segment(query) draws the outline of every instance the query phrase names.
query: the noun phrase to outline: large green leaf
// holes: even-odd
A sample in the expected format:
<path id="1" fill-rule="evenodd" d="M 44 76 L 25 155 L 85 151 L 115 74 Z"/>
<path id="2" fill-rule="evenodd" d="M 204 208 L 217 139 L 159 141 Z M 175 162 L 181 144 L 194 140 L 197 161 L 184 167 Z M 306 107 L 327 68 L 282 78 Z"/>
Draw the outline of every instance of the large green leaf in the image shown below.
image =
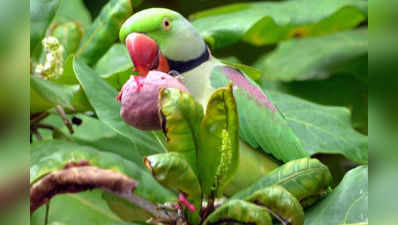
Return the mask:
<path id="1" fill-rule="evenodd" d="M 154 153 L 151 151 L 146 152 L 144 148 L 139 152 L 134 149 L 136 145 L 131 140 L 126 137 L 121 135 L 101 121 L 95 118 L 82 114 L 69 115 L 69 120 L 77 119 L 81 119 L 81 125 L 73 125 L 74 132 L 72 135 L 64 124 L 62 119 L 57 115 L 53 115 L 43 120 L 43 123 L 51 124 L 53 126 L 57 127 L 67 139 L 80 144 L 91 146 L 101 151 L 114 153 L 122 157 L 135 163 L 140 167 L 145 168 L 143 161 L 143 157 Z M 45 137 L 43 134 L 44 130 L 40 130 L 44 139 Z"/>
<path id="2" fill-rule="evenodd" d="M 286 224 L 286 222 L 291 225 L 304 225 L 304 212 L 302 207 L 297 199 L 291 194 L 286 189 L 279 185 L 273 185 L 273 186 L 262 189 L 250 196 L 245 200 L 266 208 L 270 213 L 272 215 L 283 224 Z"/>
<path id="3" fill-rule="evenodd" d="M 59 6 L 59 0 L 30 0 L 30 49 L 31 55 L 34 54 L 34 51 L 41 46 L 41 41 L 43 38 L 47 29 L 47 28 L 55 14 L 57 9 Z"/>
<path id="4" fill-rule="evenodd" d="M 138 182 L 138 185 L 134 192 L 140 196 L 153 201 L 162 203 L 167 201 L 174 200 L 175 196 L 169 191 L 164 188 L 152 178 L 152 176 L 144 169 L 138 166 L 134 163 L 112 153 L 98 151 L 97 149 L 87 146 L 80 145 L 69 142 L 53 140 L 51 141 L 45 141 L 36 143 L 31 146 L 31 151 L 30 184 L 34 183 L 44 176 L 54 171 L 61 170 L 69 162 L 79 162 L 83 160 L 90 162 L 91 165 L 104 169 L 110 169 L 126 175 L 134 179 Z"/>
<path id="5" fill-rule="evenodd" d="M 300 139 L 308 153 L 312 155 L 318 153 L 341 154 L 351 160 L 361 163 L 368 163 L 368 137 L 359 133 L 352 128 L 351 123 L 350 113 L 348 109 L 340 107 L 321 106 L 292 96 L 275 92 L 269 92 L 272 101 L 283 114 L 289 125 Z"/>
<path id="6" fill-rule="evenodd" d="M 277 184 L 281 185 L 286 189 L 301 202 L 308 199 L 321 195 L 327 191 L 332 182 L 332 178 L 328 168 L 316 159 L 311 159 L 305 158 L 288 162 L 273 171 L 248 188 L 240 192 L 233 196 L 234 199 L 238 198 L 242 199 L 246 198 L 261 189 Z"/>
<path id="7" fill-rule="evenodd" d="M 327 198 L 309 210 L 306 214 L 305 225 L 324 225 L 347 224 L 368 224 L 368 166 L 361 166 L 348 172 L 342 181 L 332 193 L 327 196 Z"/>
<path id="8" fill-rule="evenodd" d="M 105 202 L 101 200 L 101 191 L 96 190 L 91 192 L 85 192 L 77 194 L 67 194 L 54 197 L 50 202 L 50 207 L 48 220 L 48 224 L 59 225 L 90 225 L 94 224 L 99 225 L 114 225 L 118 224 L 123 225 L 128 225 L 131 223 L 124 222 L 108 208 Z M 45 207 L 42 207 L 34 213 L 30 219 L 30 223 L 33 225 L 43 225 L 45 220 Z"/>
<path id="9" fill-rule="evenodd" d="M 264 208 L 248 202 L 241 200 L 233 200 L 224 204 L 218 208 L 212 213 L 211 213 L 202 224 L 207 225 L 229 223 L 245 224 L 268 225 L 272 225 L 272 221 L 268 211 Z"/>
<path id="10" fill-rule="evenodd" d="M 204 196 L 212 198 L 220 196 L 226 186 L 231 180 L 238 167 L 239 159 L 239 120 L 236 103 L 233 95 L 232 84 L 225 88 L 220 88 L 213 93 L 207 105 L 206 115 L 200 125 L 199 138 L 199 148 L 197 154 L 199 173 L 202 189 Z"/>
<path id="11" fill-rule="evenodd" d="M 264 79 L 279 80 L 287 81 L 294 80 L 301 80 L 315 78 L 322 78 L 337 72 L 350 73 L 356 75 L 357 72 L 355 68 L 348 68 L 348 62 L 351 66 L 357 60 L 361 60 L 361 57 L 366 56 L 364 59 L 365 65 L 359 64 L 361 66 L 367 68 L 368 38 L 368 34 L 367 29 L 360 29 L 358 30 L 343 32 L 325 36 L 300 39 L 294 39 L 280 43 L 277 49 L 261 58 L 255 63 L 255 67 L 264 70 Z M 358 74 L 358 76 L 367 76 L 367 74 Z"/>
<path id="12" fill-rule="evenodd" d="M 127 49 L 125 45 L 118 43 L 112 46 L 109 50 L 97 63 L 95 67 L 96 72 L 109 84 L 115 88 L 119 90 L 129 78 L 132 74 L 132 68 L 134 68 Z"/>
<path id="13" fill-rule="evenodd" d="M 160 115 L 162 127 L 167 139 L 167 150 L 170 152 L 178 152 L 183 156 L 196 174 L 197 174 L 197 158 L 196 154 L 198 146 L 198 136 L 200 124 L 203 117 L 203 109 L 200 103 L 195 100 L 191 95 L 175 88 L 162 89 L 159 95 L 159 99 Z"/>
<path id="14" fill-rule="evenodd" d="M 132 127 L 122 120 L 120 116 L 120 103 L 115 99 L 119 93 L 98 76 L 97 73 L 77 58 L 74 59 L 74 70 L 79 81 L 88 99 L 100 120 L 120 134 L 128 138 L 133 142 L 134 146 L 133 150 L 138 152 L 143 155 L 145 155 L 150 152 L 153 154 L 166 151 L 166 149 L 159 137 L 155 132 L 138 130 Z"/>
<path id="15" fill-rule="evenodd" d="M 102 57 L 118 38 L 119 30 L 123 22 L 132 14 L 133 10 L 131 0 L 111 0 L 101 11 L 99 15 L 95 20 L 88 30 L 82 41 L 80 48 L 76 54 L 81 57 L 84 62 L 91 66 L 93 65 Z"/>
<path id="16" fill-rule="evenodd" d="M 60 105 L 70 110 L 74 110 L 78 111 L 87 110 L 89 107 L 87 100 L 82 94 L 79 85 L 64 85 L 58 84 L 52 81 L 44 80 L 34 76 L 30 76 L 31 94 L 31 109 L 31 113 L 41 112 L 46 110 L 57 105 Z"/>
<path id="17" fill-rule="evenodd" d="M 354 27 L 367 18 L 367 1 L 361 0 L 324 0 L 321 2 L 310 0 L 298 0 L 296 1 L 269 2 L 241 3 L 208 10 L 195 14 L 190 17 L 193 21 L 193 25 L 198 29 L 201 34 L 213 47 L 218 48 L 226 46 L 237 42 L 242 39 L 247 42 L 257 45 L 261 45 L 274 43 L 297 36 L 317 36 L 348 29 Z"/>
<path id="18" fill-rule="evenodd" d="M 362 82 L 358 82 L 358 79 L 352 76 L 333 76 L 325 80 L 312 80 L 288 82 L 271 81 L 262 79 L 260 80 L 262 88 L 269 90 L 275 90 L 307 100 L 317 104 L 336 106 L 342 106 L 350 109 L 352 113 L 352 124 L 354 128 L 366 134 L 368 133 L 368 85 Z"/>

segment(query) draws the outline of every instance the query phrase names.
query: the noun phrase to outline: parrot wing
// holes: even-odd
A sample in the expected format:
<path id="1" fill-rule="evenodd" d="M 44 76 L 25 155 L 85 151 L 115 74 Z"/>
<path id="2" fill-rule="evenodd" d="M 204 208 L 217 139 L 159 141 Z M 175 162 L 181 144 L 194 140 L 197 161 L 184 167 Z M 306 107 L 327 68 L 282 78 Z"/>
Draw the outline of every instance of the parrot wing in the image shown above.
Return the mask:
<path id="1" fill-rule="evenodd" d="M 298 158 L 309 157 L 309 155 L 304 149 L 299 139 L 290 127 L 284 117 L 266 96 L 259 86 L 247 76 L 238 70 L 226 65 L 218 65 L 213 68 L 210 75 L 211 84 L 214 88 L 225 87 L 232 81 L 234 89 L 233 93 L 236 100 L 240 122 L 240 136 L 254 148 L 260 148 L 265 152 L 271 154 L 276 158 L 284 162 L 290 161 Z"/>

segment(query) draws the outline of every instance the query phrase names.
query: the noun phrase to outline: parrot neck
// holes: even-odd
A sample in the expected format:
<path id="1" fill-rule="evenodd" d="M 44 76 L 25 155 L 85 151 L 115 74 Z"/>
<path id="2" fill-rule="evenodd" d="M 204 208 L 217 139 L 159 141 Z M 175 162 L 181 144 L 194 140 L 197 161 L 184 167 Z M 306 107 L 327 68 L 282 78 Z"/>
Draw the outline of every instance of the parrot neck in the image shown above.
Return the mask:
<path id="1" fill-rule="evenodd" d="M 184 73 L 196 68 L 205 62 L 209 60 L 210 56 L 210 52 L 208 48 L 206 47 L 202 54 L 198 57 L 187 61 L 178 61 L 170 59 L 168 59 L 170 70 L 174 70 L 180 73 Z"/>

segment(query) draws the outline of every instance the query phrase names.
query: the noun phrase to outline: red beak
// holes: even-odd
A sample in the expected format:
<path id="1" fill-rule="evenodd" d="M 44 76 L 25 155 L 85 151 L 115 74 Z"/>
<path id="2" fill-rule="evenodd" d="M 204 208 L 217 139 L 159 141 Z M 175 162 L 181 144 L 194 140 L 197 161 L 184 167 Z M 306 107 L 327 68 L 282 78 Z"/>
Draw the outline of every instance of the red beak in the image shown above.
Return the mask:
<path id="1" fill-rule="evenodd" d="M 155 41 L 149 37 L 143 34 L 136 33 L 132 33 L 127 36 L 126 41 L 126 45 L 129 51 L 130 57 L 133 62 L 135 66 L 135 70 L 142 76 L 146 76 L 150 70 L 156 70 L 161 71 L 167 73 L 169 72 L 169 67 L 167 58 L 162 55 Z"/>

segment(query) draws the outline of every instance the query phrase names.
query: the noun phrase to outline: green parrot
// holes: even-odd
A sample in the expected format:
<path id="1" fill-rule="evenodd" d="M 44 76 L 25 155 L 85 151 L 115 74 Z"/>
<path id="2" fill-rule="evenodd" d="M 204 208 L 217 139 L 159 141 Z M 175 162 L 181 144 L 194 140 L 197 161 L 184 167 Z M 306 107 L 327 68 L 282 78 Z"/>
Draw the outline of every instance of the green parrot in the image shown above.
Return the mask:
<path id="1" fill-rule="evenodd" d="M 199 33 L 190 22 L 177 12 L 168 9 L 158 8 L 151 8 L 136 13 L 123 24 L 120 31 L 120 40 L 125 43 L 128 49 L 136 70 L 141 76 L 145 76 L 150 70 L 158 70 L 178 77 L 193 96 L 205 107 L 212 93 L 218 88 L 227 86 L 232 80 L 233 86 L 233 91 L 237 104 L 240 123 L 240 160 L 238 170 L 233 179 L 225 191 L 227 195 L 247 187 L 272 170 L 280 165 L 278 161 L 284 162 L 309 156 L 283 116 L 267 97 L 258 85 L 245 74 L 237 69 L 227 65 L 211 55 L 210 50 Z"/>

